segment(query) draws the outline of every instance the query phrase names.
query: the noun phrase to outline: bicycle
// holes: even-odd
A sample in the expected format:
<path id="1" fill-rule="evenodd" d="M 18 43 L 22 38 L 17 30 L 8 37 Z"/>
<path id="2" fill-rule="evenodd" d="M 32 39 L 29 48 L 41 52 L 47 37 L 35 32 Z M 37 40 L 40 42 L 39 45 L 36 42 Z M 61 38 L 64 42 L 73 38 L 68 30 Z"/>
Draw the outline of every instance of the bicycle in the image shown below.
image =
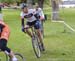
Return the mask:
<path id="1" fill-rule="evenodd" d="M 32 40 L 32 44 L 34 52 L 37 58 L 40 58 L 41 56 L 41 52 L 43 51 L 44 47 L 43 41 L 41 42 L 39 42 L 39 38 L 36 31 L 34 27 L 30 28 L 32 29 L 33 39 Z"/>
<path id="2" fill-rule="evenodd" d="M 18 61 L 25 61 L 25 58 L 19 53 L 15 53 L 16 58 L 17 56 Z M 5 57 L 6 58 L 3 57 L 4 60 L 3 61 L 5 60 L 6 61 L 11 61 L 10 57 L 4 53 Z M 2 59 L 0 57 L 0 61 L 2 61 Z M 1 49 L 0 52 L 2 52 Z"/>
<path id="3" fill-rule="evenodd" d="M 37 33 L 35 28 L 33 27 L 35 26 L 29 26 L 31 27 L 28 26 L 24 28 L 24 33 L 26 33 L 25 29 L 31 28 L 32 34 L 33 35 L 32 40 L 32 44 L 34 52 L 37 58 L 40 58 L 41 56 L 41 52 L 45 50 L 44 47 L 43 41 L 40 42 L 39 37 Z"/>

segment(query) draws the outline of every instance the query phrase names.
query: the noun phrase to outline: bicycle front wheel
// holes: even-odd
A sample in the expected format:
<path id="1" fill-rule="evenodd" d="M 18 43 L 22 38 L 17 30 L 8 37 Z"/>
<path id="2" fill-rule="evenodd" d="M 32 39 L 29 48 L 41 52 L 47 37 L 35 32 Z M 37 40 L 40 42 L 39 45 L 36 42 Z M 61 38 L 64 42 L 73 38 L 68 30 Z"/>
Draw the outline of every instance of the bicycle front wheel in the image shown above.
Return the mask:
<path id="1" fill-rule="evenodd" d="M 15 53 L 15 55 L 18 60 L 19 61 L 25 61 L 25 59 L 21 54 L 17 53 Z"/>
<path id="2" fill-rule="evenodd" d="M 35 35 L 33 40 L 32 38 L 32 43 L 33 49 L 37 58 L 40 58 L 41 54 L 39 46 L 38 37 L 36 36 Z"/>
<path id="3" fill-rule="evenodd" d="M 21 54 L 17 53 L 15 53 L 15 55 L 18 60 L 19 61 L 25 61 L 25 59 Z M 6 56 L 7 60 L 8 61 L 12 61 L 10 57 Z"/>

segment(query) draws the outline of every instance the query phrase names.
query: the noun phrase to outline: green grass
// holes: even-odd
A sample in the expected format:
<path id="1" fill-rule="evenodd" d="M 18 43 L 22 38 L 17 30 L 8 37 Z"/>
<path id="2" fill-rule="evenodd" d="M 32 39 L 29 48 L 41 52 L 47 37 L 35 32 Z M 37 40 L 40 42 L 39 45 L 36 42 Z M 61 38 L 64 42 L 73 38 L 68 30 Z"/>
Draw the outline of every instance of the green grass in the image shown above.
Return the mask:
<path id="1" fill-rule="evenodd" d="M 23 54 L 24 57 L 25 55 L 26 60 L 29 61 L 75 61 L 75 33 L 70 31 L 66 26 L 66 33 L 63 33 L 64 29 L 64 25 L 59 23 L 53 23 L 50 21 L 51 11 L 51 10 L 44 9 L 46 10 L 44 10 L 45 14 L 49 15 L 48 16 L 48 19 L 44 24 L 45 35 L 44 42 L 46 50 L 42 55 L 41 58 L 37 59 L 35 55 L 32 47 L 31 40 L 28 35 L 25 34 L 21 32 L 21 26 L 20 21 L 21 23 L 20 16 L 20 10 L 3 10 L 4 18 L 5 21 L 9 26 L 11 30 L 11 34 L 9 39 L 8 46 L 15 52 L 19 52 Z M 60 12 L 60 16 L 64 19 L 65 19 L 66 22 L 74 28 L 75 28 L 75 9 L 64 9 L 64 14 L 62 10 Z M 3 55 L 3 53 L 0 53 L 0 57 L 4 56 Z M 3 59 L 2 61 L 4 61 Z"/>

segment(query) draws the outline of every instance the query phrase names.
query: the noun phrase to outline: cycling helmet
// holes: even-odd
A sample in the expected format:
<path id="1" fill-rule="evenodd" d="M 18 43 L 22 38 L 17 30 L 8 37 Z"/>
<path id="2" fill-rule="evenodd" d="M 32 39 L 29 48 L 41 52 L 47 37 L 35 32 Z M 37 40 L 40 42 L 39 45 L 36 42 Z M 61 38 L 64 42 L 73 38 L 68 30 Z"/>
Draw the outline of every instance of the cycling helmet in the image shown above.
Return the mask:
<path id="1" fill-rule="evenodd" d="M 27 7 L 27 5 L 26 4 L 22 4 L 21 10 L 22 9 L 23 9 Z"/>

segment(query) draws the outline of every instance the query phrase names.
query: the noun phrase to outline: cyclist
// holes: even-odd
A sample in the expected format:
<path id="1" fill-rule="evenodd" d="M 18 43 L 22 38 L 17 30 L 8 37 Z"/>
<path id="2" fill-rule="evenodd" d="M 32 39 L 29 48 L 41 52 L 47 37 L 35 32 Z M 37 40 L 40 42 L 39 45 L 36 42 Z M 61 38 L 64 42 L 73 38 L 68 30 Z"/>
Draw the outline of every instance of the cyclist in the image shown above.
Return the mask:
<path id="1" fill-rule="evenodd" d="M 6 24 L 1 20 L 0 21 L 0 50 L 4 52 L 6 54 L 11 58 L 11 61 L 17 61 L 17 59 L 14 54 L 11 50 L 11 49 L 7 47 L 7 43 L 9 38 L 10 31 L 8 25 Z"/>
<path id="2" fill-rule="evenodd" d="M 22 8 L 21 17 L 22 29 L 22 31 L 27 33 L 32 39 L 34 39 L 32 33 L 30 32 L 28 27 L 34 26 L 34 28 L 35 28 L 38 35 L 40 41 L 39 40 L 39 44 L 41 41 L 42 44 L 39 45 L 43 46 L 43 43 L 42 43 L 43 39 L 40 28 L 41 28 L 41 24 L 38 18 L 39 18 L 39 16 L 34 9 L 28 9 L 28 8 L 25 4 Z M 27 21 L 26 20 L 27 23 L 25 26 L 24 22 L 24 17 Z M 45 48 L 41 49 L 44 50 L 44 49 Z"/>

